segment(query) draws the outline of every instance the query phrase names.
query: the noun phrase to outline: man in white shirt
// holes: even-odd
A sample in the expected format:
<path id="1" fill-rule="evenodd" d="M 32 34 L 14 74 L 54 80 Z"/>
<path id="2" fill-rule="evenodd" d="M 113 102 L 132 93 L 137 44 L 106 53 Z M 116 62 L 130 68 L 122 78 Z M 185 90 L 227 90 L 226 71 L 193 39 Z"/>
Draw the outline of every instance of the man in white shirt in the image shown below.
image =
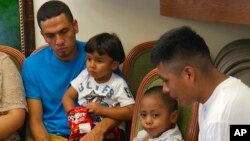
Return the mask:
<path id="1" fill-rule="evenodd" d="M 151 60 L 157 67 L 159 76 L 164 80 L 163 89 L 164 91 L 170 93 L 171 96 L 175 98 L 180 102 L 187 105 L 196 102 L 200 102 L 199 113 L 199 141 L 229 141 L 230 133 L 230 125 L 241 124 L 250 124 L 250 101 L 249 103 L 250 95 L 250 89 L 243 83 L 239 79 L 222 74 L 213 66 L 209 50 L 203 38 L 190 28 L 185 26 L 178 28 L 169 31 L 160 37 L 152 51 Z"/>

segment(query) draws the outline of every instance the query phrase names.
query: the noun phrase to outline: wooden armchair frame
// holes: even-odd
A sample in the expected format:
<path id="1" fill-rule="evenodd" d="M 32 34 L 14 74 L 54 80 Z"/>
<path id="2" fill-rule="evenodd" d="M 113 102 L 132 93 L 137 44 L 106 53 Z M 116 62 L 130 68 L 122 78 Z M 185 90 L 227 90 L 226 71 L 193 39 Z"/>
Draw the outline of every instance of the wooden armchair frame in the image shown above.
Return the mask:
<path id="1" fill-rule="evenodd" d="M 147 53 L 151 52 L 151 50 L 156 41 L 148 41 L 137 45 L 132 49 L 129 52 L 123 64 L 122 71 L 127 81 L 133 95 L 136 97 L 136 92 L 138 88 L 139 84 L 143 78 L 150 70 L 154 68 L 152 63 L 152 66 L 147 66 L 143 68 L 139 67 L 140 68 L 136 68 L 137 66 L 135 65 L 138 60 L 143 58 L 143 54 L 144 56 L 146 52 Z M 133 74 L 132 74 L 135 69 L 143 70 L 143 72 L 138 73 L 137 77 L 136 82 L 133 80 Z M 150 64 L 150 56 L 148 56 L 145 61 L 146 64 Z"/>
<path id="2" fill-rule="evenodd" d="M 38 52 L 44 48 L 48 46 L 48 44 L 43 44 L 45 45 L 42 45 L 38 47 L 34 50 L 33 50 L 31 54 L 34 54 Z"/>
<path id="3" fill-rule="evenodd" d="M 125 76 L 125 77 L 127 80 L 128 82 L 130 79 L 130 70 L 131 64 L 138 54 L 142 53 L 141 52 L 146 50 L 152 48 L 152 47 L 155 43 L 157 41 L 147 41 L 149 42 L 145 42 L 140 44 L 136 46 L 131 50 L 129 52 L 126 59 L 123 64 L 123 70 L 122 68 L 123 73 Z"/>
<path id="4" fill-rule="evenodd" d="M 18 67 L 19 71 L 22 67 L 23 63 L 25 59 L 24 53 L 23 55 L 19 50 L 18 50 L 9 46 L 4 45 L 0 45 L 0 51 L 5 53 L 9 55 L 14 62 L 18 65 Z"/>

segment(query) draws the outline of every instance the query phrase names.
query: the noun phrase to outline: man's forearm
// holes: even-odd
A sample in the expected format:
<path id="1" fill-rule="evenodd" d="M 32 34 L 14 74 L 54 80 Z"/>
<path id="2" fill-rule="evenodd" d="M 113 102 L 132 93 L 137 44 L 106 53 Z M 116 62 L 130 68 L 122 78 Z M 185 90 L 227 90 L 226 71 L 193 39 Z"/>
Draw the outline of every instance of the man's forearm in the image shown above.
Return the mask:
<path id="1" fill-rule="evenodd" d="M 107 118 L 105 118 L 95 126 L 94 129 L 97 128 L 97 130 L 103 134 L 104 134 L 111 129 L 116 126 L 119 125 L 120 121 L 118 121 L 113 119 Z"/>
<path id="2" fill-rule="evenodd" d="M 30 126 L 31 128 L 32 139 L 35 141 L 49 141 L 49 135 L 47 131 L 43 125 L 36 124 L 35 126 L 33 123 L 33 126 Z"/>

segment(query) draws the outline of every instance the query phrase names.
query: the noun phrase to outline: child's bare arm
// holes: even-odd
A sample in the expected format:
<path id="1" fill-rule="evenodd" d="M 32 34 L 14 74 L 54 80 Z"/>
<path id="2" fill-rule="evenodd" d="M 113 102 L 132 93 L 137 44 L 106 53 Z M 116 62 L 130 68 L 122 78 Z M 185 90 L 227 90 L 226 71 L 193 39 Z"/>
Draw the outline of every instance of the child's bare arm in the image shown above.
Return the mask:
<path id="1" fill-rule="evenodd" d="M 132 104 L 122 107 L 116 106 L 118 107 L 109 107 L 103 106 L 97 103 L 92 102 L 94 103 L 89 103 L 87 106 L 87 107 L 89 111 L 90 112 L 94 113 L 100 116 L 108 117 L 116 120 L 130 120 L 132 117 L 134 104 Z"/>
<path id="2" fill-rule="evenodd" d="M 62 103 L 66 112 L 67 112 L 74 107 L 74 101 L 77 97 L 77 91 L 71 86 L 70 86 L 65 93 L 62 100 Z"/>

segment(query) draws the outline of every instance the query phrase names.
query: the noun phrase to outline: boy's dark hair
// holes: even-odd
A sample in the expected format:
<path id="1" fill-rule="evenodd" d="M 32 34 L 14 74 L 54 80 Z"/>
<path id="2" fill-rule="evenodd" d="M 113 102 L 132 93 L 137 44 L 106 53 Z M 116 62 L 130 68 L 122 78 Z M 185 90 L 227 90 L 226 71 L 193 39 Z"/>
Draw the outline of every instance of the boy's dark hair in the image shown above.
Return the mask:
<path id="1" fill-rule="evenodd" d="M 40 28 L 41 28 L 40 23 L 41 25 L 41 21 L 45 21 L 46 20 L 57 16 L 63 13 L 65 14 L 69 21 L 73 23 L 73 16 L 70 9 L 69 8 L 64 2 L 56 0 L 50 0 L 52 1 L 45 2 L 39 9 L 37 13 L 37 21 Z"/>
<path id="2" fill-rule="evenodd" d="M 125 53 L 122 44 L 120 40 L 117 36 L 116 34 L 112 33 L 113 34 L 106 33 L 103 33 L 96 35 L 89 40 L 86 45 L 85 50 L 88 53 L 92 53 L 95 51 L 97 51 L 99 55 L 107 54 L 114 60 L 119 62 L 120 64 L 124 62 L 125 58 Z"/>
<path id="3" fill-rule="evenodd" d="M 179 69 L 181 70 L 184 66 L 189 65 L 200 69 L 203 71 L 208 71 L 207 67 L 212 64 L 209 49 L 205 42 L 203 38 L 190 28 L 186 26 L 176 28 L 169 31 L 162 35 L 155 45 L 152 50 L 151 57 L 151 62 L 157 66 L 160 62 L 165 63 L 179 63 Z"/>
<path id="4" fill-rule="evenodd" d="M 178 108 L 178 103 L 174 98 L 170 97 L 171 96 L 167 93 L 164 93 L 162 89 L 163 89 L 163 86 L 155 86 L 153 87 L 152 87 L 146 91 L 143 95 L 143 97 L 145 97 L 153 95 L 159 97 L 168 108 L 170 112 L 176 111 Z"/>

